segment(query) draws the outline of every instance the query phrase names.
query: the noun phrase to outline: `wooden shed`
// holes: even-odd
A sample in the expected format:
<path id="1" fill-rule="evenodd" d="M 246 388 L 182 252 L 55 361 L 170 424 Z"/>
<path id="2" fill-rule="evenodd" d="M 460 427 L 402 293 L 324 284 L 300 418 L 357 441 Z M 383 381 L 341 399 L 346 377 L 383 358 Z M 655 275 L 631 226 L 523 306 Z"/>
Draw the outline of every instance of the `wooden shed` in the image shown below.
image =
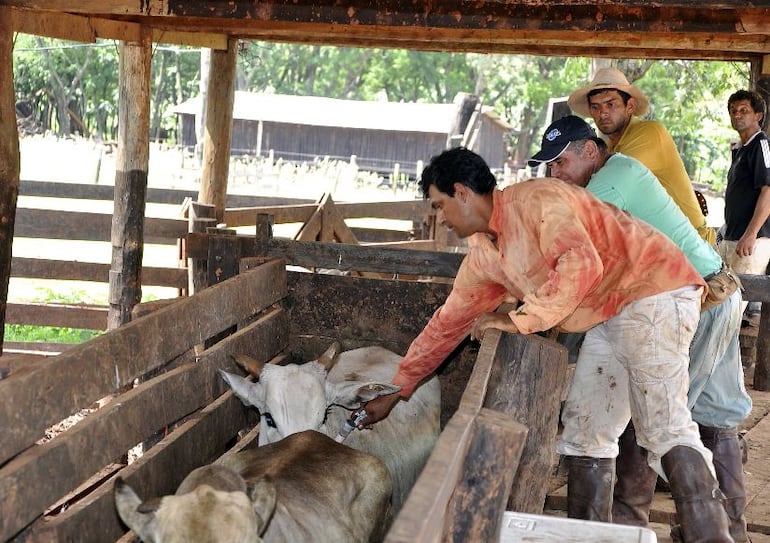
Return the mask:
<path id="1" fill-rule="evenodd" d="M 275 157 L 294 162 L 306 162 L 325 157 L 347 161 L 354 155 L 360 169 L 379 172 L 391 172 L 396 162 L 404 173 L 415 174 L 418 161 L 425 161 L 444 150 L 451 135 L 457 108 L 456 104 L 414 103 L 379 101 L 359 101 L 311 96 L 301 96 L 234 91 L 231 154 L 263 156 L 272 151 Z M 475 121 L 463 130 L 468 134 L 468 147 L 483 155 L 493 169 L 501 169 L 507 157 L 508 135 L 513 128 L 497 114 L 491 106 L 481 106 Z M 201 97 L 196 97 L 179 104 L 174 110 L 180 120 L 179 143 L 190 148 L 196 144 L 196 118 L 202 110 Z"/>

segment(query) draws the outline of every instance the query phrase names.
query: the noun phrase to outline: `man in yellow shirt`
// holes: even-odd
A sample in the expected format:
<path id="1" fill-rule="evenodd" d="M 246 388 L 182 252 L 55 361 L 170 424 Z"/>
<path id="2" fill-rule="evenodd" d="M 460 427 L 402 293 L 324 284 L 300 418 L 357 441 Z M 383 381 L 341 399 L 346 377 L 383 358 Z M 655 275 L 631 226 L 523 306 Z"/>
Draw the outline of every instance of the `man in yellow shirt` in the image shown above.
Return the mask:
<path id="1" fill-rule="evenodd" d="M 703 239 L 714 245 L 716 238 L 714 230 L 707 226 L 705 217 L 696 196 L 689 177 L 673 140 L 665 127 L 659 121 L 639 119 L 649 110 L 649 101 L 639 88 L 629 83 L 624 74 L 615 68 L 603 68 L 598 71 L 589 85 L 578 89 L 569 96 L 568 103 L 573 112 L 584 117 L 592 117 L 599 131 L 603 134 L 610 152 L 619 152 L 638 160 L 651 170 Z"/>

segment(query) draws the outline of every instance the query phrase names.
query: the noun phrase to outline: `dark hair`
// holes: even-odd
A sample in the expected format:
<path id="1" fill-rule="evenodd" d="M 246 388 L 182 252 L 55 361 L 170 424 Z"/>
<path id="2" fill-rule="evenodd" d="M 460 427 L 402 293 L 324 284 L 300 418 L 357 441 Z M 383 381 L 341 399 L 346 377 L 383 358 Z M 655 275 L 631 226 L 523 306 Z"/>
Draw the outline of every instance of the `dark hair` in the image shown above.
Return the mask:
<path id="1" fill-rule="evenodd" d="M 582 153 L 584 148 L 587 141 L 592 141 L 596 144 L 599 151 L 602 155 L 606 154 L 608 151 L 607 143 L 602 139 L 598 137 L 584 139 L 571 141 L 572 149 L 578 155 Z"/>
<path id="2" fill-rule="evenodd" d="M 729 111 L 730 106 L 735 102 L 740 101 L 748 101 L 755 113 L 762 113 L 762 119 L 763 121 L 766 113 L 766 106 L 765 101 L 759 93 L 747 90 L 738 90 L 729 97 L 727 106 Z"/>
<path id="3" fill-rule="evenodd" d="M 586 96 L 586 101 L 590 107 L 590 98 L 596 95 L 609 91 L 615 91 L 619 94 L 623 101 L 624 105 L 627 105 L 631 95 L 626 92 L 616 88 L 597 88 L 599 89 L 594 89 L 588 92 Z"/>
<path id="4" fill-rule="evenodd" d="M 497 181 L 486 163 L 481 156 L 463 147 L 459 147 L 444 151 L 438 155 L 431 158 L 427 167 L 423 171 L 419 183 L 420 188 L 424 198 L 428 198 L 430 185 L 434 185 L 440 191 L 454 198 L 454 183 L 458 182 L 468 187 L 478 194 L 488 194 L 496 187 Z"/>

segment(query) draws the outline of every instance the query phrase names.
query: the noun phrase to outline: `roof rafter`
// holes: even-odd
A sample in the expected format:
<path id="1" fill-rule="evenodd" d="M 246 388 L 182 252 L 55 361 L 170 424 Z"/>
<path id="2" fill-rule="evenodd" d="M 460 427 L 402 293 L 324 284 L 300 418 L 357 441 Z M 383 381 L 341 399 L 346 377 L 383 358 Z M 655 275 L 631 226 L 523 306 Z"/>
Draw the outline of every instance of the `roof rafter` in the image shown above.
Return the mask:
<path id="1" fill-rule="evenodd" d="M 741 1 L 709 0 L 638 1 L 582 0 L 485 0 L 348 0 L 270 0 L 265 2 L 227 0 L 0 0 L 0 4 L 14 7 L 16 30 L 85 41 L 101 38 L 133 40 L 142 27 L 151 27 L 154 41 L 220 48 L 227 37 L 363 47 L 393 47 L 428 50 L 539 54 L 543 55 L 710 59 L 754 59 L 770 51 L 770 0 Z"/>

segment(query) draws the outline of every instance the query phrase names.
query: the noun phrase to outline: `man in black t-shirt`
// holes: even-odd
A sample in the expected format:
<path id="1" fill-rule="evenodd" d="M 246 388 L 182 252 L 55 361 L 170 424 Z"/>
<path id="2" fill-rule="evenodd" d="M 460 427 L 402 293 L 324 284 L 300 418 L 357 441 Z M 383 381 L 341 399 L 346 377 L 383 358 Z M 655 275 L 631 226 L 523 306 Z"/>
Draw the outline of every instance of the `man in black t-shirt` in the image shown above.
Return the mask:
<path id="1" fill-rule="evenodd" d="M 765 275 L 770 256 L 770 143 L 761 126 L 766 110 L 765 102 L 759 93 L 740 89 L 728 98 L 728 109 L 732 127 L 737 131 L 740 139 L 732 148 L 732 163 L 728 173 L 728 182 L 725 194 L 725 223 L 721 240 L 717 248 L 724 261 L 737 273 Z M 754 302 L 747 308 L 746 321 L 756 323 L 760 304 Z"/>

